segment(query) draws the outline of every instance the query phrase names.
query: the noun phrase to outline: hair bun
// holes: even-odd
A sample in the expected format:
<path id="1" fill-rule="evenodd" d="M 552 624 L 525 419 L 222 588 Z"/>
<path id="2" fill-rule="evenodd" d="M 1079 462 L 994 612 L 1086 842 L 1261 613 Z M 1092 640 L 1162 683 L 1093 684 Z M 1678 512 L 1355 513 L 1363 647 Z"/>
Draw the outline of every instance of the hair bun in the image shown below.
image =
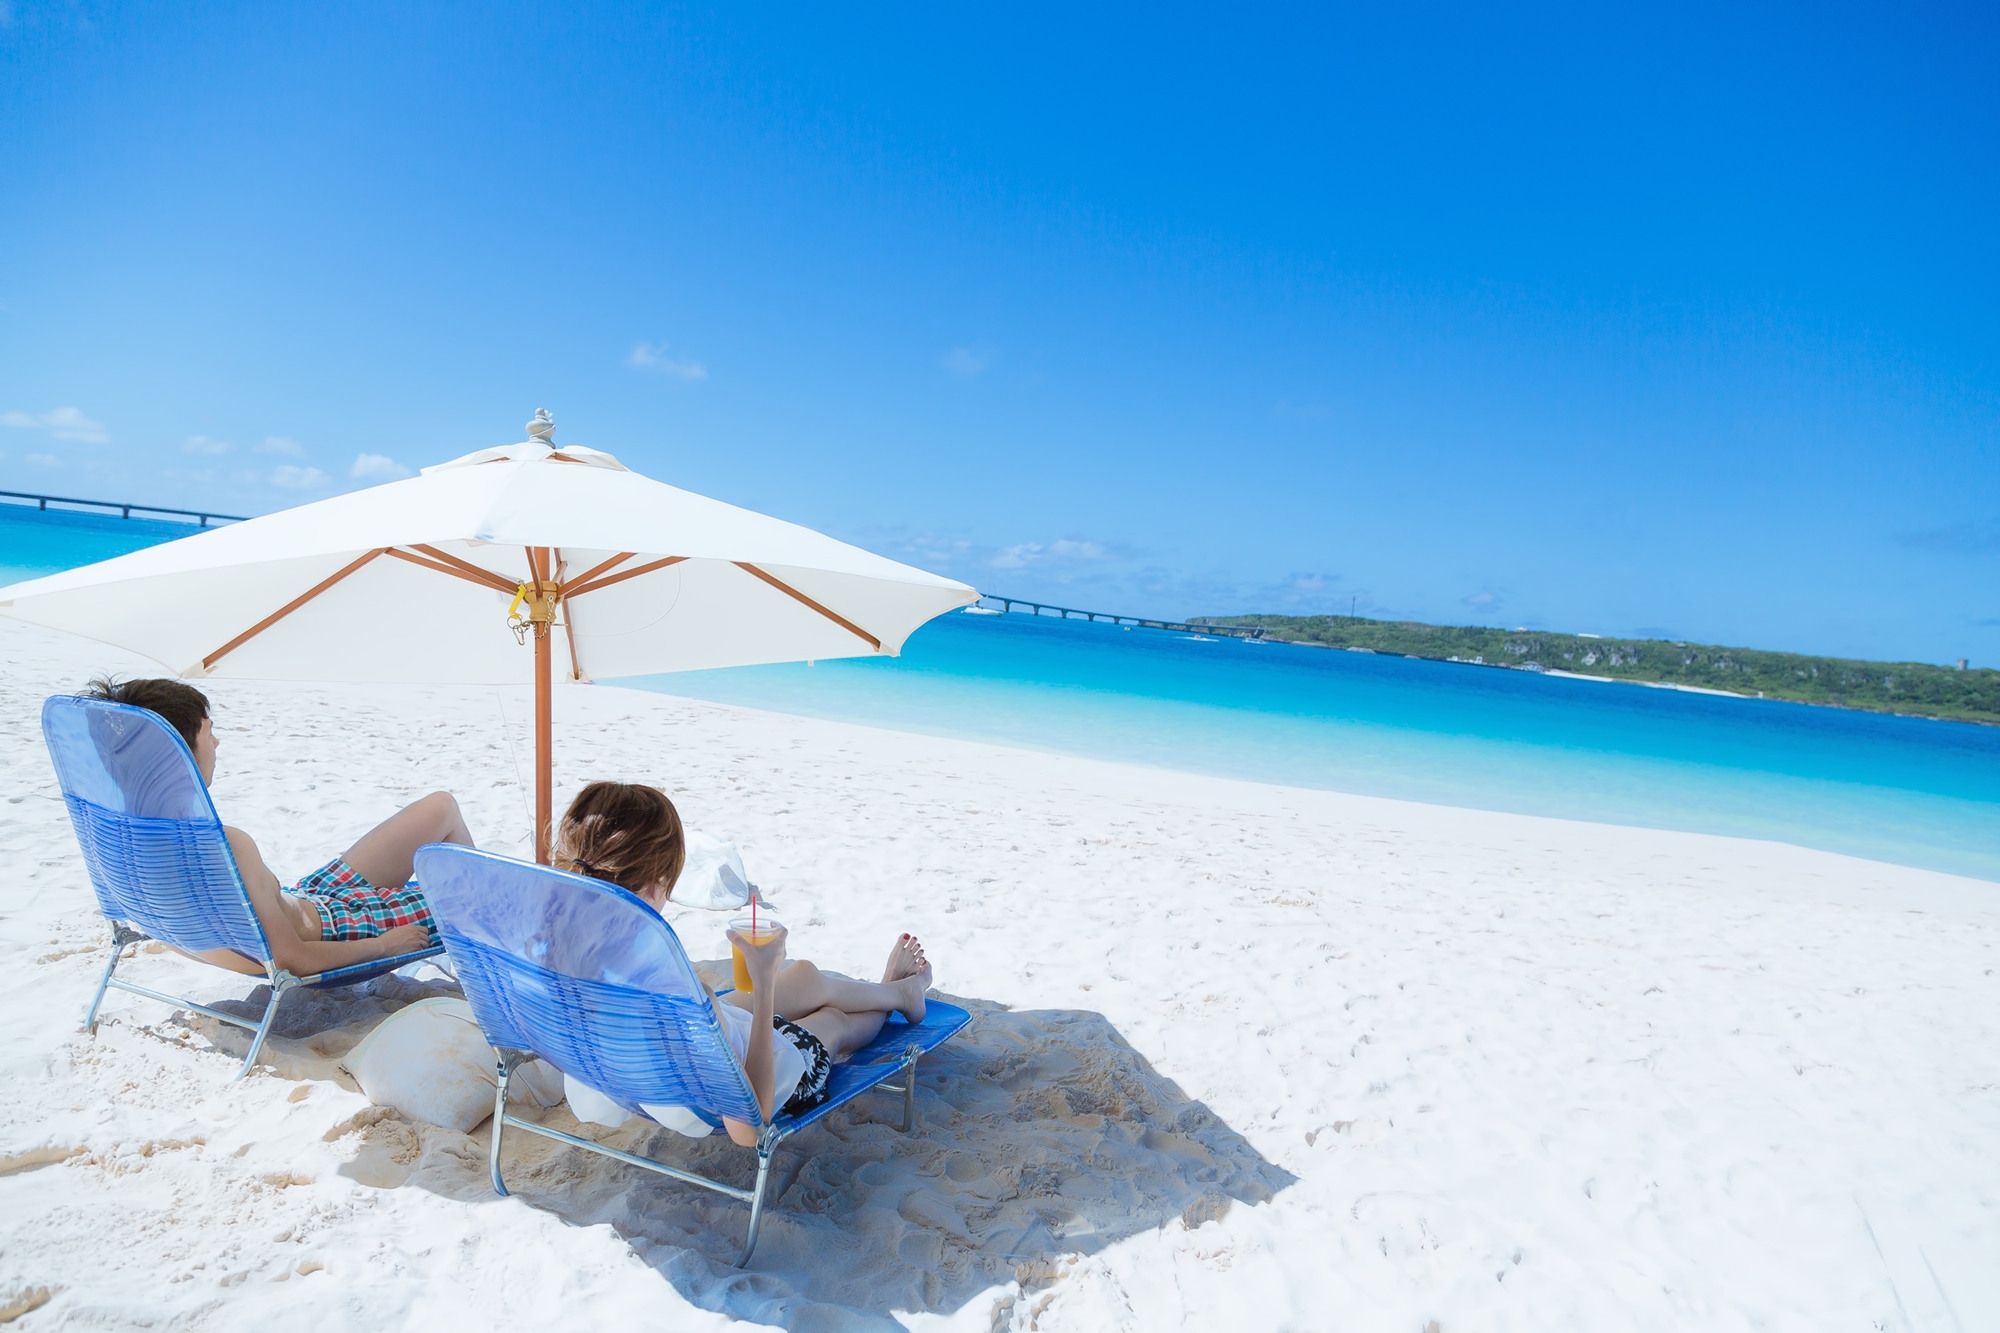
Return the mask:
<path id="1" fill-rule="evenodd" d="M 658 886 L 670 894 L 685 862 L 685 842 L 678 813 L 664 791 L 650 786 L 601 781 L 590 783 L 574 798 L 556 830 L 553 863 L 574 873 L 608 882 L 638 894 Z"/>

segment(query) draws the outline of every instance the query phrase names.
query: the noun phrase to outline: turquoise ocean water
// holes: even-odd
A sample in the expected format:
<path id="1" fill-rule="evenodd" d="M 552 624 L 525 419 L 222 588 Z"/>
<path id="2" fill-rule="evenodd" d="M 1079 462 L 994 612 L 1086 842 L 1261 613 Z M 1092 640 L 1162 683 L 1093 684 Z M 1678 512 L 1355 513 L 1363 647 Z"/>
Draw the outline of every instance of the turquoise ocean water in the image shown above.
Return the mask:
<path id="1" fill-rule="evenodd" d="M 1764 838 L 2000 881 L 2000 729 L 1542 676 L 1529 673 L 1270 644 L 1261 645 L 1047 618 L 947 615 L 918 631 L 899 659 L 861 659 L 632 678 L 618 684 L 776 711 L 1255 780 L 1489 809 Z M 187 532 L 186 526 L 0 509 L 0 582 L 65 568 Z"/>
<path id="2" fill-rule="evenodd" d="M 200 531 L 192 522 L 162 521 L 60 510 L 40 511 L 29 505 L 0 501 L 0 586 L 102 560 Z"/>
<path id="3" fill-rule="evenodd" d="M 684 673 L 619 682 L 720 702 L 1268 782 L 1507 811 L 1763 838 L 2000 880 L 2000 728 L 1544 676 L 1517 671 L 1143 630 L 1046 618 L 946 615 L 914 634 L 901 657 Z"/>

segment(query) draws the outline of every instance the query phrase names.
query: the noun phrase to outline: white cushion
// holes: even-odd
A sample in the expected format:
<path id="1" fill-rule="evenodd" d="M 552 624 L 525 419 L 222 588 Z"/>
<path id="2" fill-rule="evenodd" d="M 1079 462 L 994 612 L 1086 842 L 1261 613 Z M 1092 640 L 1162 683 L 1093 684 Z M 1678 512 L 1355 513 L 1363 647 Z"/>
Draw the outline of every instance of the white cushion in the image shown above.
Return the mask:
<path id="1" fill-rule="evenodd" d="M 498 1053 L 487 1043 L 466 1000 L 437 996 L 411 1004 L 378 1024 L 341 1062 L 373 1104 L 395 1107 L 405 1117 L 468 1133 L 492 1114 L 497 1078 Z M 509 1084 L 509 1102 L 552 1106 L 562 1099 L 561 1074 L 543 1061 L 531 1061 L 516 1070 Z"/>

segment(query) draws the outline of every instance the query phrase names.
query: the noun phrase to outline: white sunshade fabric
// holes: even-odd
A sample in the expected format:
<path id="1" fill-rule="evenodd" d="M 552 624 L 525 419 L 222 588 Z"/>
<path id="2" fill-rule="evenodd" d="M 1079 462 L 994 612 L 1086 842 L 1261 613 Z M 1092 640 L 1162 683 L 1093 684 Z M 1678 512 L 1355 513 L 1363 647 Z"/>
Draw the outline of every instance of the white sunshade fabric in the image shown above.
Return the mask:
<path id="1" fill-rule="evenodd" d="M 530 579 L 527 547 L 550 548 L 561 563 L 554 576 L 574 588 L 599 581 L 580 577 L 621 555 L 630 556 L 601 575 L 605 585 L 566 598 L 553 643 L 556 674 L 589 678 L 898 652 L 911 632 L 934 616 L 977 600 L 977 591 L 810 530 L 672 487 L 620 467 L 609 455 L 532 443 L 474 453 L 425 474 L 206 532 L 104 562 L 0 589 L 0 613 L 130 649 L 186 676 L 355 682 L 531 683 L 534 651 L 518 640 L 507 619 L 512 592 L 442 571 L 422 547 L 490 572 L 510 587 Z M 241 636 L 348 566 L 366 562 L 245 640 Z M 618 574 L 670 559 L 676 561 L 620 581 Z"/>

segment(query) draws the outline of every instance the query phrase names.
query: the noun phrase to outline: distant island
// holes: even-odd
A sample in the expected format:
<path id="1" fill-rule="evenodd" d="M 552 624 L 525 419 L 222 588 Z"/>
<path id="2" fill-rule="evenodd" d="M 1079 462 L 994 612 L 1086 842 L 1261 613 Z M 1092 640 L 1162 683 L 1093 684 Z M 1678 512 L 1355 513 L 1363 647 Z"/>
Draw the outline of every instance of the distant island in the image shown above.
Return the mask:
<path id="1" fill-rule="evenodd" d="M 1190 618 L 1187 624 L 1261 627 L 1267 639 L 1465 664 L 1673 686 L 1831 706 L 2000 725 L 2000 670 L 1951 668 L 1921 663 L 1883 663 L 1672 641 L 1436 625 L 1345 616 L 1238 615 Z"/>

